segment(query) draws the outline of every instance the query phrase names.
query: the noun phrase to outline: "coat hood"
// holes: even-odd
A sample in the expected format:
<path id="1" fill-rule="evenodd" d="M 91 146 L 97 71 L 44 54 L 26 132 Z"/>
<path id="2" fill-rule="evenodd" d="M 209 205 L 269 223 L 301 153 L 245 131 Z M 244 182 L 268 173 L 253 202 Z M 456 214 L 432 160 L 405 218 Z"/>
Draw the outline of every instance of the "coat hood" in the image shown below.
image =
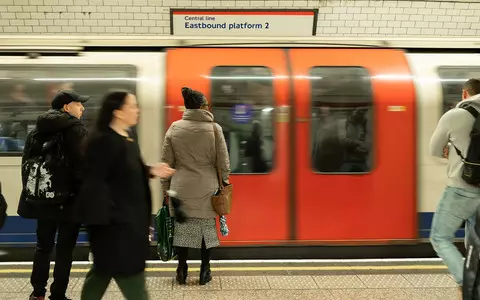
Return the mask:
<path id="1" fill-rule="evenodd" d="M 472 106 L 478 111 L 480 111 L 480 94 L 478 94 L 471 97 L 459 102 L 456 106 L 456 108 L 463 108 L 467 106 Z"/>
<path id="2" fill-rule="evenodd" d="M 212 122 L 214 121 L 214 117 L 212 113 L 206 110 L 202 109 L 186 109 L 184 113 L 182 118 L 183 120 L 187 120 L 205 122 Z"/>
<path id="3" fill-rule="evenodd" d="M 80 120 L 74 117 L 67 113 L 60 110 L 54 110 L 52 109 L 39 116 L 37 120 L 37 129 L 40 134 L 54 134 L 65 129 L 66 128 L 76 124 L 80 123 Z"/>

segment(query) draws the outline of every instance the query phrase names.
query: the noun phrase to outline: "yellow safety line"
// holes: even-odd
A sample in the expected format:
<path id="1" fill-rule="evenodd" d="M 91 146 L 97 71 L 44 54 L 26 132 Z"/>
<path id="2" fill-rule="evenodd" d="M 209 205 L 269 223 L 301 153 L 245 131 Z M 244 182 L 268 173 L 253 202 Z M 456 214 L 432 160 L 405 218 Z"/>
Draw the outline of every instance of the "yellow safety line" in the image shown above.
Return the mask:
<path id="1" fill-rule="evenodd" d="M 372 266 L 302 266 L 296 266 L 258 267 L 212 267 L 212 271 L 241 271 L 245 272 L 266 271 L 350 271 L 373 270 L 441 270 L 448 269 L 443 265 L 405 265 L 383 266 L 376 266 L 372 265 Z M 0 274 L 19 273 L 30 273 L 32 269 L 0 269 Z M 173 267 L 168 268 L 146 268 L 146 272 L 175 272 L 177 268 Z M 70 270 L 73 273 L 85 273 L 89 271 L 89 268 L 78 268 Z M 200 271 L 199 267 L 194 268 L 189 268 L 189 270 L 196 271 Z"/>

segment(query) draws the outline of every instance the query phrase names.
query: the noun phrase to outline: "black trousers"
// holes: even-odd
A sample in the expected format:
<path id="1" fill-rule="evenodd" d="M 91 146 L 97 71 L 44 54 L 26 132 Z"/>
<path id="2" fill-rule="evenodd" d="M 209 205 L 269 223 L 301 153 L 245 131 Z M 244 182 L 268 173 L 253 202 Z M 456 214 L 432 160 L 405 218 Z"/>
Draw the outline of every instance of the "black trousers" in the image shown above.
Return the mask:
<path id="1" fill-rule="evenodd" d="M 55 244 L 55 236 L 58 230 L 56 248 L 56 256 L 53 276 L 54 280 L 51 286 L 51 299 L 65 299 L 65 294 L 68 286 L 72 261 L 72 255 L 78 237 L 80 226 L 76 224 L 44 220 L 38 220 L 37 225 L 37 243 L 35 252 L 31 277 L 31 283 L 34 289 L 34 296 L 45 296 L 47 283 L 49 277 L 50 261 Z"/>
<path id="2" fill-rule="evenodd" d="M 190 248 L 182 247 L 176 247 L 176 249 L 178 260 L 179 266 L 178 266 L 180 269 L 185 267 L 187 263 L 188 255 L 188 249 Z M 211 252 L 210 250 L 212 249 L 206 249 L 206 245 L 204 240 L 202 238 L 201 257 L 201 263 L 203 267 L 209 266 Z"/>

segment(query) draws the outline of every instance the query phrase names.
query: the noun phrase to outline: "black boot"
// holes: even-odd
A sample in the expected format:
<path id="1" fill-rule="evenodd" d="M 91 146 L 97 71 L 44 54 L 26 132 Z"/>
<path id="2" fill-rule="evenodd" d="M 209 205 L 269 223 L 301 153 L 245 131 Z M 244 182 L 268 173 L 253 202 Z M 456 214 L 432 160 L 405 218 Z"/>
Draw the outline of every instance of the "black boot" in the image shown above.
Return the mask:
<path id="1" fill-rule="evenodd" d="M 210 265 L 209 263 L 207 264 L 203 264 L 201 265 L 200 278 L 200 285 L 204 285 L 211 281 L 212 279 L 211 271 L 210 269 Z"/>
<path id="2" fill-rule="evenodd" d="M 177 267 L 177 271 L 176 280 L 180 285 L 185 285 L 188 275 L 188 265 L 186 264 L 184 264 L 182 268 L 180 265 Z"/>

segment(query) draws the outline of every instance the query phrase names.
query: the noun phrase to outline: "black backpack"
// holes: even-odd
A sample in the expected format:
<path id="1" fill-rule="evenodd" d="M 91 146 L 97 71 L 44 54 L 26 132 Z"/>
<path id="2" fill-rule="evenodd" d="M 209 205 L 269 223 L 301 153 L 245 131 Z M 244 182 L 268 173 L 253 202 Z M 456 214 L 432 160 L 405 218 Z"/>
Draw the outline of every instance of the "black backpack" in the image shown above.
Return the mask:
<path id="1" fill-rule="evenodd" d="M 453 145 L 457 154 L 460 156 L 464 164 L 463 169 L 462 175 L 462 179 L 467 183 L 476 186 L 480 187 L 480 122 L 479 113 L 476 109 L 471 106 L 469 106 L 462 108 L 469 112 L 475 119 L 474 124 L 470 133 L 470 145 L 468 149 L 467 154 L 464 158 L 460 151 L 455 145 Z"/>
<path id="2" fill-rule="evenodd" d="M 26 202 L 34 204 L 63 204 L 73 197 L 72 188 L 72 174 L 69 167 L 70 163 L 65 150 L 65 132 L 63 131 L 51 136 L 45 137 L 36 132 L 33 132 L 34 143 L 39 143 L 41 147 L 37 148 L 33 156 L 25 160 L 22 166 L 23 190 Z"/>
<path id="3" fill-rule="evenodd" d="M 2 189 L 1 182 L 0 183 L 0 229 L 3 228 L 4 225 L 7 217 L 7 210 L 8 206 L 6 201 L 2 193 Z"/>

